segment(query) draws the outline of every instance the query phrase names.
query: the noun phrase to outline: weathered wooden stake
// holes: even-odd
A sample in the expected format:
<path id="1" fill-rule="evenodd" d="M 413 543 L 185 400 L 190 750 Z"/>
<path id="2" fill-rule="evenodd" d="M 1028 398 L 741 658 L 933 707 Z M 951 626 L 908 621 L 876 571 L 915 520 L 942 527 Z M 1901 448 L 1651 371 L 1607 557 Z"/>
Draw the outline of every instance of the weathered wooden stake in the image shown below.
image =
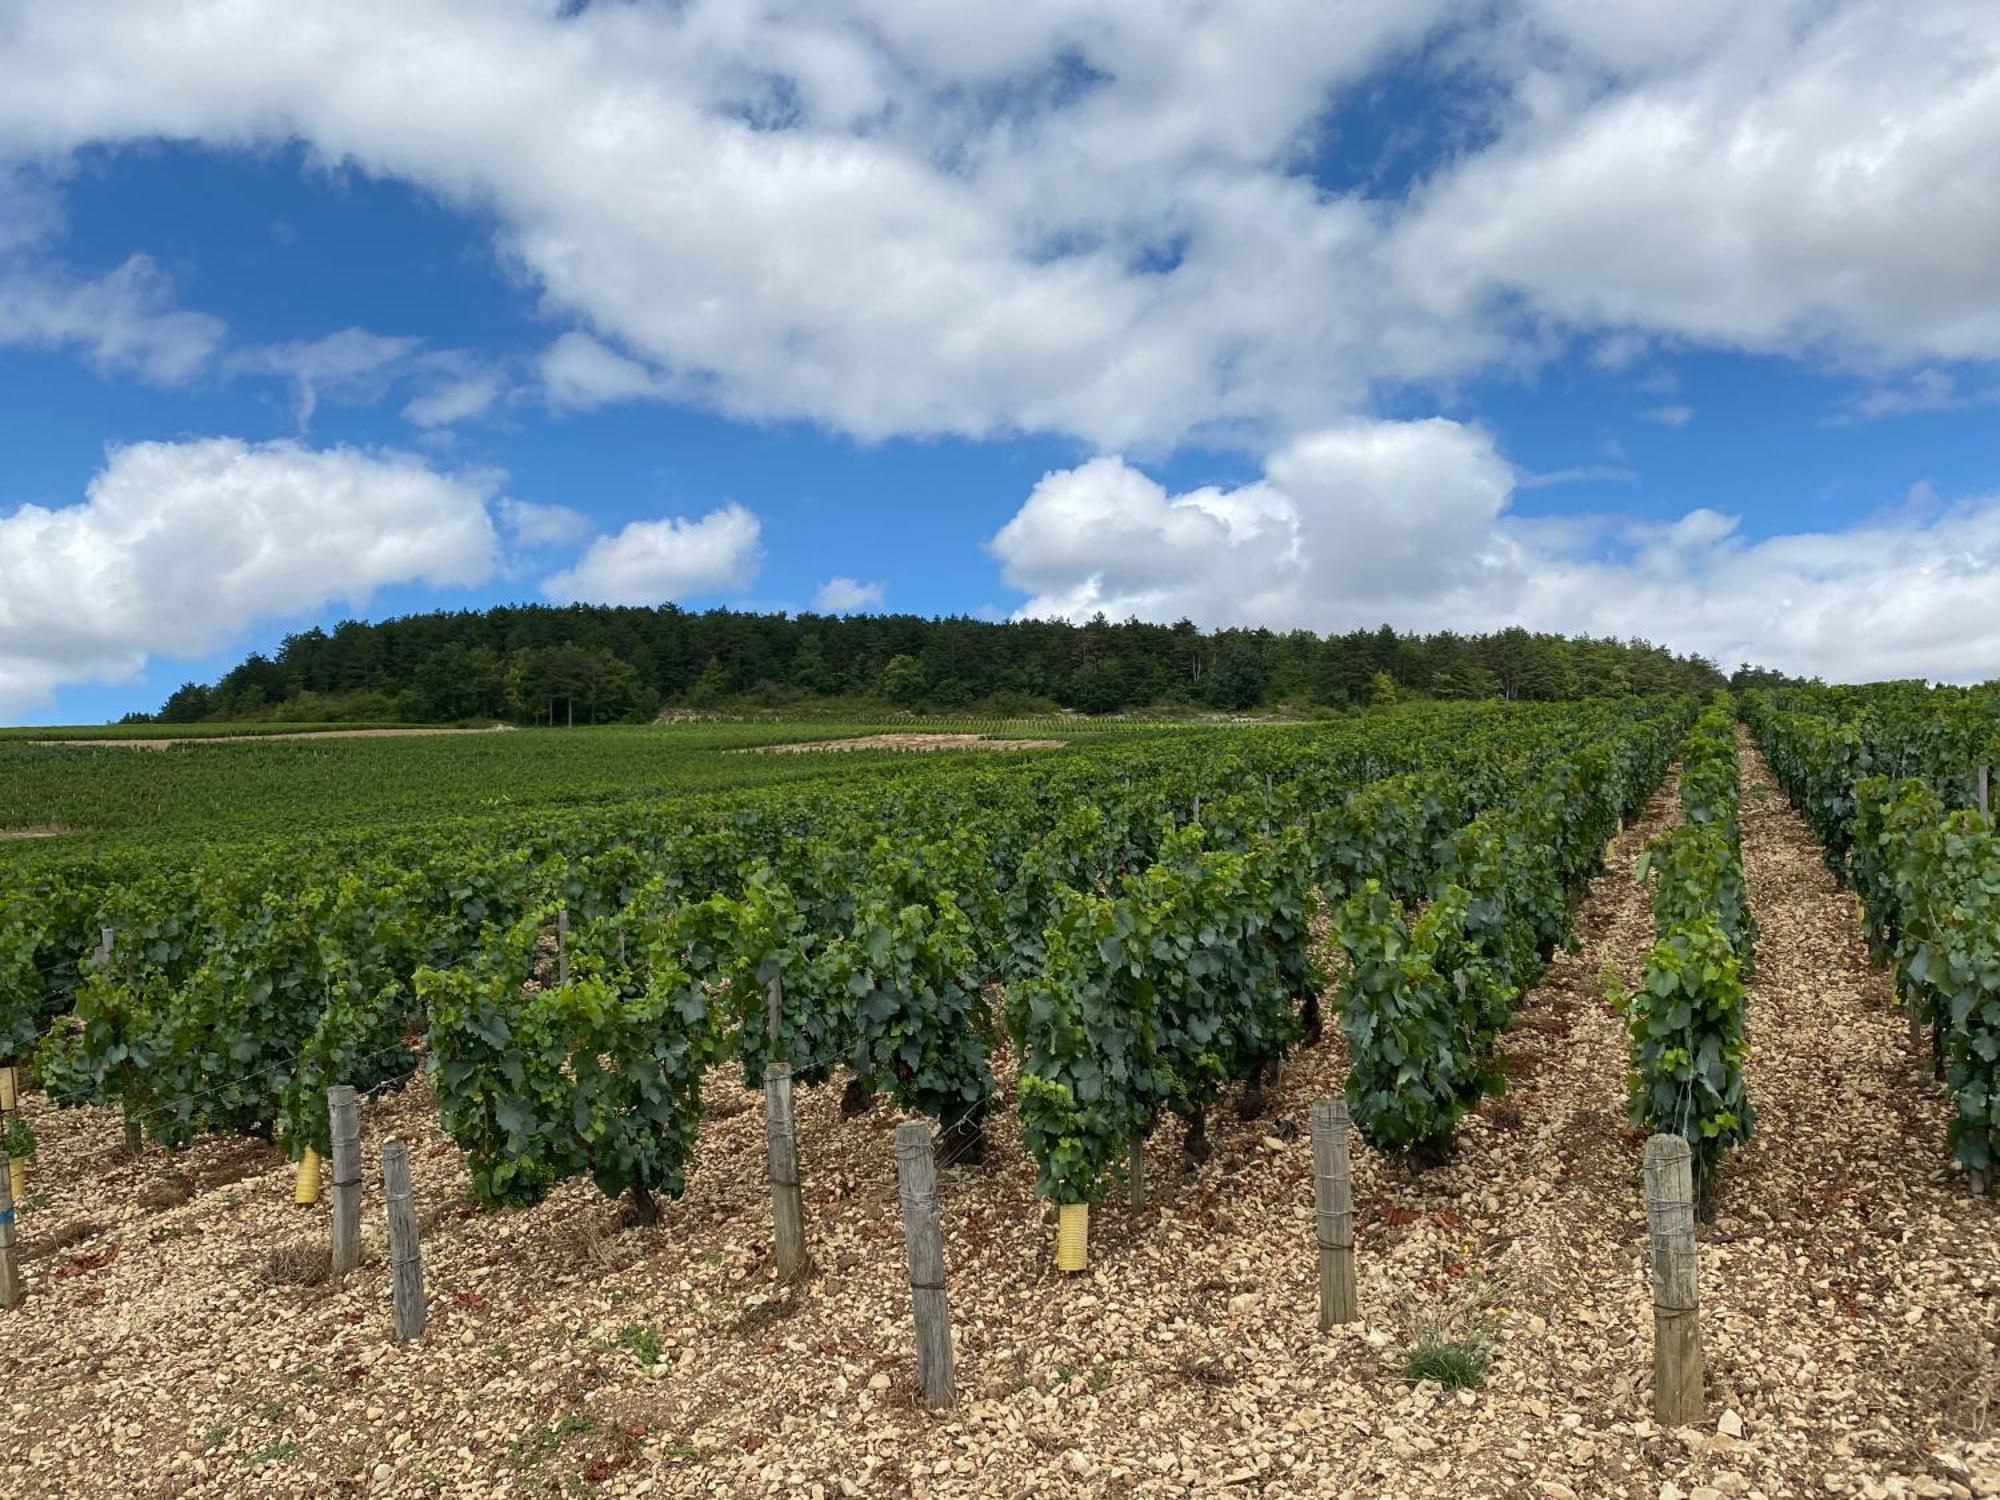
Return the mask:
<path id="1" fill-rule="evenodd" d="M 1656 1134 L 1647 1139 L 1644 1155 L 1644 1180 L 1649 1227 L 1655 1346 L 1654 1375 L 1654 1415 L 1665 1426 L 1685 1426 L 1702 1420 L 1704 1371 L 1698 1316 L 1694 1189 L 1689 1144 L 1678 1135 Z"/>
<path id="2" fill-rule="evenodd" d="M 1146 1201 L 1145 1170 L 1145 1146 L 1144 1137 L 1136 1134 L 1130 1139 L 1128 1166 L 1129 1205 L 1135 1212 L 1144 1208 Z"/>
<path id="3" fill-rule="evenodd" d="M 404 1343 L 422 1334 L 427 1318 L 416 1213 L 413 1202 L 408 1145 L 392 1140 L 383 1145 L 381 1156 L 389 1232 L 389 1253 L 392 1277 L 392 1296 L 395 1337 Z"/>
<path id="4" fill-rule="evenodd" d="M 25 1298 L 25 1287 L 20 1274 L 15 1223 L 15 1207 L 11 1181 L 11 1161 L 7 1151 L 4 1132 L 0 1132 L 0 1309 L 14 1308 Z"/>
<path id="5" fill-rule="evenodd" d="M 0 1065 L 0 1142 L 4 1142 L 8 1129 L 7 1115 L 19 1111 L 19 1092 L 21 1069 L 16 1065 Z M 11 1159 L 6 1169 L 14 1199 L 24 1198 L 27 1189 L 25 1160 Z"/>
<path id="6" fill-rule="evenodd" d="M 568 950 L 569 916 L 566 906 L 559 909 L 557 916 L 557 974 L 559 986 L 568 986 L 570 969 Z"/>
<path id="7" fill-rule="evenodd" d="M 1354 1252 L 1354 1215 L 1348 1142 L 1349 1114 L 1345 1098 L 1332 1097 L 1314 1101 L 1310 1119 L 1313 1146 L 1320 1299 L 1319 1327 L 1323 1331 L 1358 1318 Z"/>
<path id="8" fill-rule="evenodd" d="M 347 1085 L 333 1085 L 327 1090 L 331 1132 L 331 1185 L 332 1215 L 331 1272 L 336 1279 L 359 1264 L 361 1248 L 361 1160 L 356 1090 Z"/>
<path id="9" fill-rule="evenodd" d="M 920 1121 L 905 1121 L 896 1128 L 896 1146 L 902 1215 L 916 1334 L 917 1377 L 920 1396 L 930 1406 L 948 1406 L 956 1399 L 949 1302 L 946 1287 L 933 1147 L 929 1128 Z"/>
<path id="10" fill-rule="evenodd" d="M 792 1100 L 792 1079 L 790 1063 L 775 1061 L 766 1064 L 764 1083 L 768 1155 L 774 1234 L 774 1260 L 779 1280 L 788 1282 L 802 1273 L 807 1263 Z"/>
<path id="11" fill-rule="evenodd" d="M 768 1038 L 775 1048 L 781 1034 L 783 999 L 782 980 L 775 976 L 768 981 L 766 993 L 767 1027 Z"/>
<path id="12" fill-rule="evenodd" d="M 94 955 L 94 965 L 101 971 L 109 968 L 115 940 L 115 930 L 108 925 L 100 927 L 100 943 Z"/>

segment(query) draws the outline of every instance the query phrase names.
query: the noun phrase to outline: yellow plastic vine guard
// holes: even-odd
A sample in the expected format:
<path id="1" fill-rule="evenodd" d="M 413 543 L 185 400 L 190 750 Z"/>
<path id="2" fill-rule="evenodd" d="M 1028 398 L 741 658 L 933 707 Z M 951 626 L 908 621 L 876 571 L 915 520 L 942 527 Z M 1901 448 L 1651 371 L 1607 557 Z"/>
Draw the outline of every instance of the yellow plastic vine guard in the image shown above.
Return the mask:
<path id="1" fill-rule="evenodd" d="M 1087 1253 L 1089 1205 L 1084 1203 L 1059 1205 L 1056 1261 L 1058 1269 L 1065 1272 L 1081 1272 L 1087 1268 Z"/>
<path id="2" fill-rule="evenodd" d="M 321 1159 L 316 1150 L 309 1146 L 298 1164 L 295 1194 L 295 1203 L 301 1205 L 313 1205 L 319 1200 L 321 1177 Z"/>

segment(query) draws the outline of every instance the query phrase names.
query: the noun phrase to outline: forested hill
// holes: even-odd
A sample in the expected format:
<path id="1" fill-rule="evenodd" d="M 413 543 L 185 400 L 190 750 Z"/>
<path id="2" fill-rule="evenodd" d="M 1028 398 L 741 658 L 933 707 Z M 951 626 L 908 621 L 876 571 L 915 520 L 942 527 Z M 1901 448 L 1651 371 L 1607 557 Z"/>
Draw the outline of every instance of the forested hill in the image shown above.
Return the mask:
<path id="1" fill-rule="evenodd" d="M 776 706 L 828 698 L 874 699 L 901 707 L 1022 713 L 1059 707 L 1092 713 L 1169 704 L 1237 711 L 1270 706 L 1340 706 L 1397 696 L 1561 698 L 1708 689 L 1724 681 L 1713 663 L 1646 643 L 1558 637 L 1513 628 L 1482 636 L 1400 634 L 1389 627 L 1334 636 L 1125 622 L 990 621 L 903 615 L 799 616 L 716 610 L 696 614 L 669 605 L 657 608 L 520 606 L 349 623 L 290 635 L 273 658 L 255 653 L 213 685 L 187 684 L 173 694 L 158 717 L 173 723 L 215 718 L 462 720 L 575 723 L 644 719 L 664 707 Z"/>

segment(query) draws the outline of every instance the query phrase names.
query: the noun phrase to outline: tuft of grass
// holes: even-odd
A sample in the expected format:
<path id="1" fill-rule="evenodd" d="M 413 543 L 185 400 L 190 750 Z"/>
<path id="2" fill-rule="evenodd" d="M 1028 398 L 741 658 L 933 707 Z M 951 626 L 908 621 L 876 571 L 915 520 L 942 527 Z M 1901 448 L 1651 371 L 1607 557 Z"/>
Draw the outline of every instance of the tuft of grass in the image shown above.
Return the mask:
<path id="1" fill-rule="evenodd" d="M 594 1432 L 598 1424 L 582 1412 L 570 1411 L 562 1414 L 553 1425 L 525 1430 L 510 1446 L 509 1461 L 517 1468 L 533 1467 L 556 1453 L 570 1436 Z"/>
<path id="2" fill-rule="evenodd" d="M 299 1450 L 297 1442 L 285 1440 L 270 1444 L 250 1455 L 248 1462 L 260 1466 L 267 1463 L 287 1460 L 295 1456 Z"/>
<path id="3" fill-rule="evenodd" d="M 631 1353 L 638 1364 L 648 1368 L 657 1365 L 662 1355 L 663 1347 L 659 1333 L 653 1328 L 636 1324 L 627 1326 L 619 1335 L 619 1345 Z"/>
<path id="4" fill-rule="evenodd" d="M 1449 1341 L 1425 1341 L 1413 1347 L 1405 1358 L 1403 1374 L 1413 1384 L 1431 1380 L 1449 1389 L 1477 1389 L 1483 1382 L 1487 1359 L 1487 1352 L 1481 1346 Z"/>

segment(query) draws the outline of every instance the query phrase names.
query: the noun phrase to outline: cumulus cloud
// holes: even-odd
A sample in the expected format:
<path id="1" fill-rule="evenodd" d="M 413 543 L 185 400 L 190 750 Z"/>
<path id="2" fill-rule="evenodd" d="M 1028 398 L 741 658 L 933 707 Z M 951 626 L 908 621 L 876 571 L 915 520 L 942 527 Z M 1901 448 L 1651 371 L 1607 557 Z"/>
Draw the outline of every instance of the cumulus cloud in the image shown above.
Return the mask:
<path id="1" fill-rule="evenodd" d="M 1641 412 L 1641 417 L 1650 422 L 1676 429 L 1684 427 L 1692 420 L 1694 413 L 1692 407 L 1682 404 L 1670 404 L 1649 408 Z"/>
<path id="2" fill-rule="evenodd" d="M 178 385 L 192 378 L 206 365 L 226 332 L 221 320 L 176 306 L 169 278 L 147 256 L 137 254 L 112 271 L 94 279 L 78 279 L 68 273 L 41 265 L 0 272 L 0 344 L 80 348 L 102 369 L 133 374 L 160 385 Z"/>
<path id="3" fill-rule="evenodd" d="M 1845 679 L 1925 674 L 1973 680 L 2000 674 L 2000 495 L 1940 506 L 1922 498 L 1847 530 L 1746 538 L 1739 519 L 1704 506 L 1665 526 L 1600 519 L 1549 521 L 1512 512 L 1517 477 L 1484 432 L 1447 421 L 1353 424 L 1303 437 L 1272 455 L 1260 480 L 1175 494 L 1122 458 L 1106 457 L 1045 475 L 990 544 L 1007 582 L 1030 595 L 1017 616 L 1083 619 L 1093 614 L 1328 631 L 1371 627 L 1387 619 L 1407 627 L 1482 632 L 1513 621 L 1544 630 L 1624 638 L 1639 634 L 1734 665 L 1742 660 Z"/>
<path id="4" fill-rule="evenodd" d="M 0 517 L 0 712 L 38 703 L 62 682 L 129 679 L 152 655 L 185 656 L 214 651 L 259 619 L 294 617 L 338 600 L 359 607 L 378 587 L 417 581 L 443 586 L 478 584 L 492 573 L 497 542 L 486 506 L 496 480 L 443 475 L 405 454 L 213 438 L 115 447 L 78 504 L 52 508 L 27 503 Z"/>
<path id="5" fill-rule="evenodd" d="M 677 517 L 629 523 L 618 533 L 596 539 L 575 566 L 546 578 L 542 586 L 545 595 L 558 602 L 584 602 L 623 605 L 648 605 L 745 589 L 754 581 L 762 561 L 759 518 L 739 504 L 730 503 L 698 519 Z"/>
<path id="6" fill-rule="evenodd" d="M 1700 0 L 1665 13 L 1645 0 L 1527 0 L 1470 9 L 1446 0 L 1351 0 L 1334 25 L 1312 0 L 1208 8 L 1114 0 L 1086 7 L 1035 0 L 989 14 L 898 0 L 559 7 L 430 0 L 353 0 L 302 28 L 278 0 L 109 0 L 91 7 L 11 5 L 0 67 L 0 154 L 59 161 L 89 145 L 165 136 L 231 146 L 302 139 L 324 159 L 415 183 L 491 217 L 503 252 L 574 327 L 542 359 L 547 394 L 558 407 L 667 395 L 754 417 L 807 417 L 856 435 L 1067 431 L 1110 450 L 1210 434 L 1290 436 L 1365 407 L 1375 391 L 1542 357 L 1566 329 L 1615 362 L 1668 340 L 1888 362 L 2000 356 L 2000 9 L 1971 0 Z M 1327 186 L 1374 179 L 1329 122 L 1417 46 L 1444 42 L 1479 126 L 1441 151 L 1411 191 Z"/>
<path id="7" fill-rule="evenodd" d="M 880 609 L 884 601 L 885 587 L 881 582 L 861 582 L 846 576 L 836 576 L 827 580 L 817 592 L 814 608 L 819 612 L 833 614 L 852 613 Z"/>
<path id="8" fill-rule="evenodd" d="M 1702 0 L 1664 12 L 1646 0 L 1518 0 L 1487 8 L 1433 0 L 1350 0 L 1334 25 L 1311 0 L 1240 6 L 1025 2 L 988 15 L 902 0 L 693 0 L 676 6 L 473 6 L 458 0 L 353 0 L 302 27 L 278 0 L 108 0 L 95 6 L 11 5 L 0 67 L 0 157 L 60 161 L 86 146 L 162 136 L 230 146 L 302 139 L 324 159 L 415 183 L 492 218 L 503 253 L 576 328 L 543 356 L 545 386 L 557 406 L 668 395 L 755 417 L 807 417 L 859 436 L 1061 430 L 1112 450 L 1216 434 L 1290 436 L 1365 407 L 1376 391 L 1543 357 L 1568 330 L 1614 362 L 1669 341 L 1892 362 L 2000 358 L 2000 9 L 1972 0 Z M 1413 188 L 1328 187 L 1375 178 L 1329 123 L 1424 44 L 1459 68 L 1478 128 L 1449 142 Z"/>
<path id="9" fill-rule="evenodd" d="M 2000 10 L 1969 0 L 1779 0 L 1749 7 L 1711 0 L 1666 11 L 1638 0 L 1540 0 L 1527 8 L 1538 36 L 1559 49 L 1519 62 L 1506 79 L 1514 116 L 1489 149 L 1471 154 L 1425 185 L 1417 208 L 1393 229 L 1386 249 L 1404 291 L 1441 318 L 1465 317 L 1499 299 L 1522 299 L 1540 314 L 1580 326 L 1651 329 L 1724 346 L 1795 353 L 1824 349 L 1855 358 L 2000 356 L 2000 167 L 1990 145 L 2000 131 Z"/>

